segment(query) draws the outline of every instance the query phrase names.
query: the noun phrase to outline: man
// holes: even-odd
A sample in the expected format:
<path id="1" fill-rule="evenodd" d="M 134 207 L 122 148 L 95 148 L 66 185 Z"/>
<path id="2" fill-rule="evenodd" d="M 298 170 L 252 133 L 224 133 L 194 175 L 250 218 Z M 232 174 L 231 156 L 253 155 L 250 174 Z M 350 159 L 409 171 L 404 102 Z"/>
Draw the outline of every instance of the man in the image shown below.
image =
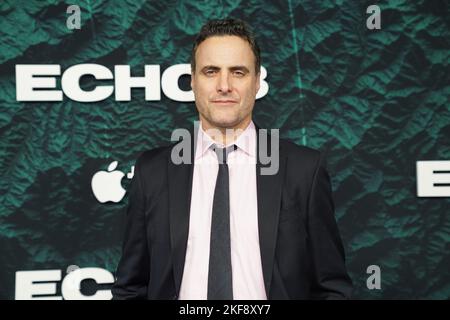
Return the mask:
<path id="1" fill-rule="evenodd" d="M 179 163 L 173 159 L 177 145 L 144 152 L 137 160 L 130 193 L 123 253 L 117 271 L 117 279 L 112 290 L 114 299 L 317 299 L 349 298 L 352 286 L 346 271 L 343 248 L 335 219 L 330 183 L 321 154 L 317 151 L 282 140 L 271 145 L 279 156 L 279 169 L 273 174 L 263 174 L 260 152 L 264 147 L 251 117 L 256 95 L 260 86 L 260 52 L 253 36 L 243 22 L 230 19 L 209 21 L 200 31 L 192 51 L 192 87 L 201 125 L 194 132 L 194 146 L 189 163 Z"/>

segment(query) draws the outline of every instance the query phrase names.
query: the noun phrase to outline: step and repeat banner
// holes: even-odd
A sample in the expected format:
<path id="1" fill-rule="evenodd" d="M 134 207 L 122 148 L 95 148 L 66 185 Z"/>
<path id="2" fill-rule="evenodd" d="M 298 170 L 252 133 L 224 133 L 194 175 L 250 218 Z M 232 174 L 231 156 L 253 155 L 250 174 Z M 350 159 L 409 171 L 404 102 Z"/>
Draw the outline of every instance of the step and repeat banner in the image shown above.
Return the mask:
<path id="1" fill-rule="evenodd" d="M 322 151 L 326 154 L 334 192 L 336 216 L 346 252 L 348 270 L 355 286 L 354 299 L 450 299 L 450 130 L 449 1 L 339 1 L 290 0 L 282 1 L 172 1 L 114 0 L 60 1 L 11 1 L 0 2 L 0 299 L 111 299 L 110 289 L 121 252 L 128 188 L 137 156 L 145 150 L 169 144 L 173 129 L 189 127 L 198 118 L 190 85 L 190 54 L 195 35 L 208 19 L 237 17 L 252 25 L 262 52 L 262 82 L 254 112 L 255 121 L 261 128 L 280 128 L 281 137 Z"/>

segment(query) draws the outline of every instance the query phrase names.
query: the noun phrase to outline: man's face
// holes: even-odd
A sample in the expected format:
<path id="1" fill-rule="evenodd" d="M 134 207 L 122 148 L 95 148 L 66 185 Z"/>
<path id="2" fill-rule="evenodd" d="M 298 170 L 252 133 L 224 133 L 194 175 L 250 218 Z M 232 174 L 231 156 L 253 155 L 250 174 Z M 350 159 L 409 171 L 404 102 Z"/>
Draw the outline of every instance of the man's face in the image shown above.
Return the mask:
<path id="1" fill-rule="evenodd" d="M 196 104 L 204 129 L 219 128 L 245 129 L 251 120 L 256 95 L 260 85 L 259 75 L 255 71 L 255 57 L 248 42 L 236 36 L 214 36 L 206 39 L 199 45 L 195 54 L 196 68 L 192 75 L 191 84 L 195 97 Z"/>

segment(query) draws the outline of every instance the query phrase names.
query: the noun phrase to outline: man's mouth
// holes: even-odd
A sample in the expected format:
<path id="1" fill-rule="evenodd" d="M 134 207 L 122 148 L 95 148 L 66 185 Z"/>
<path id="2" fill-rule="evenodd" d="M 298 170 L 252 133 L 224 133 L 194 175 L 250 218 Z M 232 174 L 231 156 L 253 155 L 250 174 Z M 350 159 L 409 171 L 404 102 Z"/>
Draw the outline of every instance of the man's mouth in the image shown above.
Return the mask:
<path id="1" fill-rule="evenodd" d="M 227 100 L 213 100 L 212 103 L 221 105 L 225 105 L 234 104 L 238 102 L 234 100 L 225 99 Z"/>

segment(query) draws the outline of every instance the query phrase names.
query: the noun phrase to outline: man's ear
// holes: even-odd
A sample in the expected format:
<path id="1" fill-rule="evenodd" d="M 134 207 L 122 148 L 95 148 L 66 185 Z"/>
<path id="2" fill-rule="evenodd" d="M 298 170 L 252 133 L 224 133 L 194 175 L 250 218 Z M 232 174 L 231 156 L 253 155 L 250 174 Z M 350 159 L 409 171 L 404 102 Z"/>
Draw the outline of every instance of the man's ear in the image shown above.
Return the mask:
<path id="1" fill-rule="evenodd" d="M 258 72 L 256 75 L 256 94 L 257 94 L 260 88 L 260 78 L 261 72 Z"/>
<path id="2" fill-rule="evenodd" d="M 191 81 L 190 84 L 193 91 L 194 89 L 194 74 L 192 70 L 191 71 Z"/>

